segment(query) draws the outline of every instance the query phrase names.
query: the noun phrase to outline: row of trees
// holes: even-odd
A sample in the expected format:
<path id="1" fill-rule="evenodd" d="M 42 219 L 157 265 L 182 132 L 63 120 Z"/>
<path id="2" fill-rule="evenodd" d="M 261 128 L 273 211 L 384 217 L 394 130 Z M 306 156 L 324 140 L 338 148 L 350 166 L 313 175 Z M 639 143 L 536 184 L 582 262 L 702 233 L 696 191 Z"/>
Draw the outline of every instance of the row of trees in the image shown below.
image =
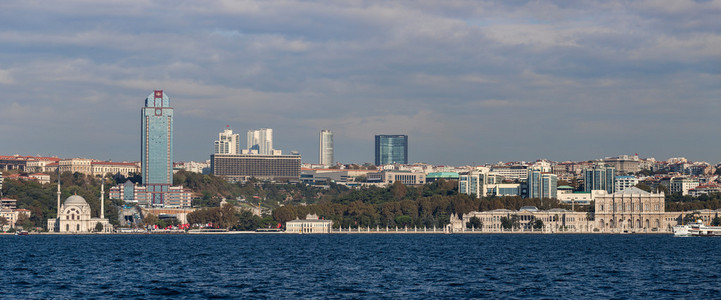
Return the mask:
<path id="1" fill-rule="evenodd" d="M 192 225 L 197 225 L 204 226 L 211 223 L 216 228 L 223 228 L 233 230 L 250 231 L 259 228 L 267 228 L 275 224 L 274 220 L 269 216 L 262 218 L 252 214 L 252 212 L 245 210 L 240 210 L 230 204 L 226 204 L 221 207 L 214 207 L 198 209 L 192 212 L 187 215 L 188 222 Z"/>

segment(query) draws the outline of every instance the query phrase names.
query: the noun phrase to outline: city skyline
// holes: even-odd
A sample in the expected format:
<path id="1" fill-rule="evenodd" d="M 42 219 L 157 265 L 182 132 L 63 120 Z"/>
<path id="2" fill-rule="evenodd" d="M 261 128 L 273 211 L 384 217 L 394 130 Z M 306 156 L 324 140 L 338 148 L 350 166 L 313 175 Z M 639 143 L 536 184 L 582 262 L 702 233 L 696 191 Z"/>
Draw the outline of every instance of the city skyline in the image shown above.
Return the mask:
<path id="1" fill-rule="evenodd" d="M 718 1 L 633 2 L 510 2 L 408 3 L 261 2 L 193 4 L 103 3 L 88 7 L 85 2 L 67 1 L 61 8 L 27 2 L 1 4 L 0 59 L 0 90 L 4 115 L 0 120 L 0 134 L 7 142 L 0 144 L 0 154 L 43 154 L 121 161 L 137 161 L 137 101 L 150 90 L 163 89 L 172 94 L 176 110 L 174 152 L 177 161 L 206 160 L 218 130 L 227 124 L 239 129 L 275 128 L 275 148 L 299 152 L 309 161 L 317 155 L 317 130 L 333 128 L 336 162 L 373 162 L 373 135 L 391 131 L 412 136 L 411 162 L 458 165 L 486 162 L 545 159 L 554 160 L 583 160 L 633 153 L 662 159 L 683 156 L 695 161 L 721 162 L 721 139 L 717 139 L 715 113 L 719 111 L 721 39 Z"/>

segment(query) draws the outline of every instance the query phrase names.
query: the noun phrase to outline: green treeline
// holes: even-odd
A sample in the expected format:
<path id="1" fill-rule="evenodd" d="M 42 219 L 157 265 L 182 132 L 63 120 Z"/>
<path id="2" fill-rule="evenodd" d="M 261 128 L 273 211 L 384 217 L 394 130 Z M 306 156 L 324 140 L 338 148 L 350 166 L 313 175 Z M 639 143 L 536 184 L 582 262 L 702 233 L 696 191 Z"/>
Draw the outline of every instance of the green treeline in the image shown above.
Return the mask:
<path id="1" fill-rule="evenodd" d="M 329 189 L 297 183 L 276 183 L 264 182 L 252 179 L 246 183 L 230 183 L 218 176 L 182 171 L 175 173 L 173 179 L 174 185 L 182 185 L 193 190 L 197 194 L 193 202 L 193 207 L 219 207 L 222 198 L 226 198 L 231 203 L 235 203 L 236 199 L 245 199 L 250 203 L 256 204 L 260 203 L 267 207 L 274 207 L 284 203 L 313 203 L 324 197 L 332 197 L 349 190 L 347 187 L 331 183 Z"/>
<path id="2" fill-rule="evenodd" d="M 187 215 L 188 223 L 193 225 L 200 224 L 204 225 L 211 224 L 213 228 L 221 228 L 244 231 L 252 231 L 261 228 L 270 228 L 277 224 L 270 216 L 259 217 L 254 215 L 249 210 L 240 210 L 231 204 L 226 204 L 221 207 L 211 207 L 199 209 Z"/>
<path id="3" fill-rule="evenodd" d="M 405 186 L 397 182 L 388 188 L 371 187 L 352 190 L 341 194 L 334 198 L 320 201 L 314 204 L 304 205 L 287 205 L 276 208 L 273 212 L 273 216 L 276 221 L 283 223 L 297 218 L 304 219 L 307 214 L 316 214 L 321 218 L 333 220 L 335 228 L 341 227 L 414 227 L 442 227 L 449 224 L 451 214 L 462 215 L 472 211 L 485 211 L 504 208 L 516 210 L 523 206 L 535 206 L 541 209 L 557 208 L 561 207 L 570 209 L 570 206 L 562 205 L 555 199 L 527 199 L 519 197 L 493 197 L 480 199 L 470 196 L 457 193 L 456 181 L 439 181 L 419 187 Z"/>
<path id="4" fill-rule="evenodd" d="M 721 209 L 721 193 L 713 193 L 701 195 L 697 197 L 690 196 L 688 195 L 684 196 L 678 193 L 666 195 L 666 211 L 689 211 L 707 209 L 715 210 L 717 209 Z"/>

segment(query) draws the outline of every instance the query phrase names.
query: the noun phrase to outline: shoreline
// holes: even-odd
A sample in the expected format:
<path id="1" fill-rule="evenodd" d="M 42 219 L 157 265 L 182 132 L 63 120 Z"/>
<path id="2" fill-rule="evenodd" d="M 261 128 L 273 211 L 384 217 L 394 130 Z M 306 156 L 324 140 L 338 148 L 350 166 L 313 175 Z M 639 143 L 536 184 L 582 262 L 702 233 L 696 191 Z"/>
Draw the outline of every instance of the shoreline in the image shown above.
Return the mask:
<path id="1" fill-rule="evenodd" d="M 420 231 L 336 231 L 329 233 L 301 233 L 279 232 L 236 231 L 229 231 L 227 232 L 149 232 L 127 233 L 66 233 L 44 232 L 37 232 L 29 233 L 29 235 L 90 235 L 160 235 L 164 236 L 171 235 L 229 235 L 252 234 L 285 235 L 345 235 L 356 234 L 379 235 L 388 235 L 409 234 L 413 235 L 426 234 L 459 235 L 472 235 L 476 234 L 487 235 L 583 235 L 673 235 L 673 233 L 667 232 L 620 233 L 616 232 L 533 232 L 529 231 L 507 232 L 473 231 L 464 232 Z M 0 233 L 0 236 L 15 236 L 15 233 Z"/>

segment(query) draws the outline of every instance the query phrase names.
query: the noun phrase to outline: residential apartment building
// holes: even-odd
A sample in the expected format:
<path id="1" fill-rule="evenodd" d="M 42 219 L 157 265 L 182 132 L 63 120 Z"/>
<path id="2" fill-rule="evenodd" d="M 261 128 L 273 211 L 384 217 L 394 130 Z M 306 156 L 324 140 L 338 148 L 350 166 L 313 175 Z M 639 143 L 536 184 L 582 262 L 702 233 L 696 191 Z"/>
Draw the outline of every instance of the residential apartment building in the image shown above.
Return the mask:
<path id="1" fill-rule="evenodd" d="M 219 138 L 214 143 L 214 154 L 239 154 L 241 149 L 240 144 L 239 134 L 234 134 L 232 130 L 228 126 L 224 131 L 219 133 Z"/>
<path id="2" fill-rule="evenodd" d="M 670 179 L 669 186 L 669 193 L 673 194 L 675 193 L 679 193 L 683 195 L 688 195 L 690 190 L 695 188 L 700 185 L 698 179 L 696 179 L 685 177 L 674 177 Z"/>
<path id="3" fill-rule="evenodd" d="M 127 203 L 136 203 L 141 206 L 146 207 L 152 206 L 152 193 L 149 192 L 147 187 L 145 186 L 135 184 L 128 180 L 123 184 L 112 187 L 109 194 L 111 199 L 120 199 Z M 193 191 L 182 186 L 170 186 L 165 195 L 165 199 L 164 208 L 184 208 L 191 207 Z"/>
<path id="4" fill-rule="evenodd" d="M 241 152 L 241 154 L 247 154 L 270 155 L 275 155 L 275 152 L 273 148 L 273 129 L 264 128 L 262 129 L 252 130 L 248 130 L 247 135 L 247 149 Z"/>
<path id="5" fill-rule="evenodd" d="M 615 191 L 621 191 L 628 188 L 633 187 L 637 185 L 639 181 L 637 177 L 633 176 L 616 176 L 615 179 Z"/>

